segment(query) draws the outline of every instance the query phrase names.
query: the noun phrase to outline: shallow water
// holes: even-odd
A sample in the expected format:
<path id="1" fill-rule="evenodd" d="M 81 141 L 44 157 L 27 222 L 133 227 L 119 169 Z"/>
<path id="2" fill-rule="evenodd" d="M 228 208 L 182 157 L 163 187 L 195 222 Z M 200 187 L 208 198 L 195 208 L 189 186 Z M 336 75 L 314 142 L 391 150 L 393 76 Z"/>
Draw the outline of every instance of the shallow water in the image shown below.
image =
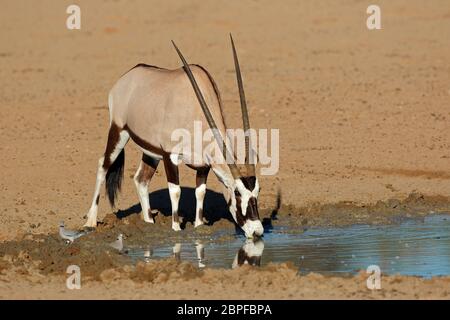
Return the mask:
<path id="1" fill-rule="evenodd" d="M 230 268 L 245 263 L 262 266 L 270 262 L 293 262 L 301 273 L 316 272 L 324 274 L 339 275 L 352 274 L 366 269 L 371 265 L 378 265 L 383 274 L 392 274 L 413 275 L 426 277 L 450 275 L 450 215 L 432 215 L 420 220 L 409 220 L 397 225 L 374 226 L 364 225 L 357 225 L 341 228 L 311 228 L 301 233 L 293 232 L 287 227 L 276 227 L 264 234 L 264 239 L 256 242 L 244 240 L 242 236 L 235 236 L 229 241 L 218 242 L 213 239 L 187 241 L 154 248 L 129 248 L 128 253 L 133 259 L 149 260 L 173 256 L 180 260 L 193 262 L 200 267 L 217 267 Z"/>

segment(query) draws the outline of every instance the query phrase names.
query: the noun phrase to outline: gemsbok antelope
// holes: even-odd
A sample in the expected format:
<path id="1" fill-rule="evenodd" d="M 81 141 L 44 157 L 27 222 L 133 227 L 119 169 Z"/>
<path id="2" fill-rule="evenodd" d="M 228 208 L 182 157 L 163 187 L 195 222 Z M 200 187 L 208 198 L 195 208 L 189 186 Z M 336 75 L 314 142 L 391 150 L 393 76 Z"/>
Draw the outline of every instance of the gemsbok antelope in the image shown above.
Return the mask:
<path id="1" fill-rule="evenodd" d="M 264 230 L 259 217 L 257 201 L 260 189 L 255 172 L 255 163 L 250 160 L 250 135 L 245 136 L 246 173 L 242 174 L 236 163 L 236 150 L 230 150 L 226 143 L 226 127 L 220 95 L 216 84 L 210 74 L 201 66 L 188 64 L 174 42 L 172 42 L 183 64 L 182 68 L 171 70 L 143 64 L 139 64 L 130 70 L 120 78 L 109 93 L 110 126 L 105 153 L 99 161 L 95 189 L 92 204 L 87 215 L 86 227 L 96 227 L 100 188 L 106 179 L 106 191 L 110 202 L 113 207 L 122 182 L 124 162 L 124 147 L 131 138 L 144 153 L 134 179 L 142 210 L 144 221 L 154 223 L 149 201 L 148 185 L 157 168 L 159 161 L 163 160 L 167 179 L 172 211 L 172 229 L 176 231 L 180 230 L 180 220 L 178 214 L 178 207 L 181 191 L 179 180 L 178 164 L 186 157 L 191 159 L 192 155 L 171 152 L 178 141 L 172 141 L 171 135 L 174 130 L 181 128 L 192 133 L 194 129 L 194 122 L 201 121 L 203 127 L 212 129 L 215 141 L 221 152 L 201 152 L 199 163 L 186 165 L 196 170 L 196 207 L 195 228 L 203 224 L 203 201 L 205 196 L 207 176 L 211 168 L 226 190 L 225 195 L 231 213 L 235 221 L 243 230 L 248 238 L 262 235 Z M 249 131 L 250 127 L 246 102 L 239 64 L 233 40 L 230 34 L 241 105 L 244 132 Z"/>

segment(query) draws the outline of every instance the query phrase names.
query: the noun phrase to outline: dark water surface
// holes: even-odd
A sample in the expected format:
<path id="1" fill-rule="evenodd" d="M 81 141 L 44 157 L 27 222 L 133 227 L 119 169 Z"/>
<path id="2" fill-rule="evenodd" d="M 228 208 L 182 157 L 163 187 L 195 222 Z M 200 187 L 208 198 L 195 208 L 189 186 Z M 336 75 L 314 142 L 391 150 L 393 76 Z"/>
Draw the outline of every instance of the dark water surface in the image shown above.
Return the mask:
<path id="1" fill-rule="evenodd" d="M 200 267 L 219 267 L 228 268 L 245 263 L 263 266 L 270 262 L 293 262 L 301 273 L 316 272 L 324 274 L 339 275 L 350 274 L 366 269 L 371 265 L 377 265 L 383 274 L 391 274 L 414 275 L 426 277 L 450 275 L 450 215 L 432 215 L 420 220 L 408 220 L 400 224 L 379 226 L 357 225 L 341 228 L 311 228 L 301 233 L 293 232 L 287 227 L 276 227 L 265 234 L 262 241 L 247 241 L 241 236 L 234 236 L 228 241 L 217 241 L 213 239 L 186 241 L 155 248 L 130 248 L 128 254 L 134 259 L 149 260 L 174 256 L 181 260 L 193 262 Z"/>

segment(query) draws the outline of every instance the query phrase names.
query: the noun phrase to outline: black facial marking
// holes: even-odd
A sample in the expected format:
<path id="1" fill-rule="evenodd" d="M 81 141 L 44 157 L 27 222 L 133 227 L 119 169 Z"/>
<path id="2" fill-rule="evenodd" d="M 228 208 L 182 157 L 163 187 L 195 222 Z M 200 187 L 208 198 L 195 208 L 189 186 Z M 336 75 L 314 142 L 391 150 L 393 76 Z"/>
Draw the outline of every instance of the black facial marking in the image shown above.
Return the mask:
<path id="1" fill-rule="evenodd" d="M 236 196 L 236 217 L 238 225 L 241 227 L 244 225 L 247 218 L 243 216 L 242 212 L 241 203 L 241 196 L 239 195 L 240 196 Z"/>
<path id="2" fill-rule="evenodd" d="M 246 215 L 248 218 L 248 219 L 253 221 L 255 220 L 259 220 L 259 215 L 258 210 L 257 199 L 253 197 L 252 196 L 249 200 L 247 208 Z"/>
<path id="3" fill-rule="evenodd" d="M 238 257 L 237 261 L 239 266 L 244 264 L 246 261 L 249 265 L 254 266 L 260 266 L 261 262 L 261 256 L 249 256 L 246 251 L 242 248 L 241 248 L 238 253 Z"/>
<path id="4" fill-rule="evenodd" d="M 236 217 L 238 225 L 242 227 L 245 223 L 247 220 L 256 221 L 254 220 L 259 220 L 259 214 L 258 209 L 257 200 L 255 197 L 251 197 L 248 202 L 248 203 L 245 217 L 242 213 L 242 208 L 241 204 L 242 200 L 241 196 L 239 192 L 235 191 L 236 199 Z"/>
<path id="5" fill-rule="evenodd" d="M 236 200 L 236 219 L 239 226 L 243 226 L 247 220 L 259 220 L 259 215 L 258 210 L 257 199 L 253 197 L 250 198 L 247 207 L 246 213 L 245 217 L 242 213 L 241 201 L 242 203 L 241 195 L 237 189 L 235 189 L 234 193 Z M 240 178 L 244 186 L 247 190 L 252 191 L 255 189 L 256 181 L 256 176 L 250 176 L 248 177 L 242 177 Z"/>
<path id="6" fill-rule="evenodd" d="M 240 178 L 245 187 L 250 191 L 253 191 L 255 187 L 256 181 L 256 177 L 254 176 L 251 176 L 247 177 L 242 177 Z"/>

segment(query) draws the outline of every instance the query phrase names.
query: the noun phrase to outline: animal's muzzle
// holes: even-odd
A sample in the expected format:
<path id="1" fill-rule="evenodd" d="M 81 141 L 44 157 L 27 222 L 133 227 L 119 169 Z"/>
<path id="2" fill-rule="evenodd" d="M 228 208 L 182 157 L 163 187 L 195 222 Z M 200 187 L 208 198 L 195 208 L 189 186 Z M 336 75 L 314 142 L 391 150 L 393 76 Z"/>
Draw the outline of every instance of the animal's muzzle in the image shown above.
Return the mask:
<path id="1" fill-rule="evenodd" d="M 257 238 L 262 236 L 264 232 L 264 229 L 260 220 L 247 220 L 243 226 L 242 227 L 245 233 L 247 238 Z"/>

